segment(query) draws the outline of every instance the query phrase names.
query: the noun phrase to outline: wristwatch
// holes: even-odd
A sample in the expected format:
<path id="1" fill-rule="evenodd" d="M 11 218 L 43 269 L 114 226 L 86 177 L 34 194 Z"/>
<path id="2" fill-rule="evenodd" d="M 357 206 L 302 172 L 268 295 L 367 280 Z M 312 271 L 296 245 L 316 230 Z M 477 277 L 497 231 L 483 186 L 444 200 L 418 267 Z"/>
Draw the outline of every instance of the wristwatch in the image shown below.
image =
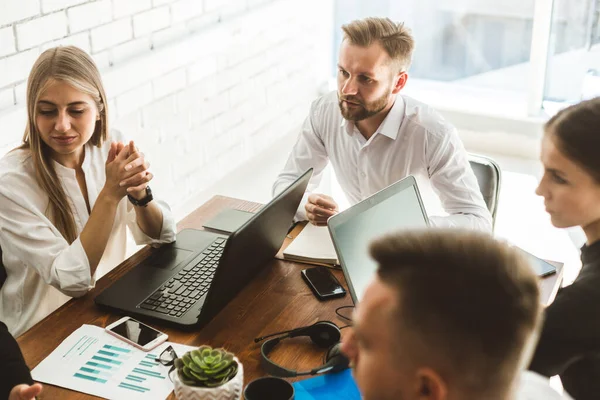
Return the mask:
<path id="1" fill-rule="evenodd" d="M 146 207 L 150 201 L 151 202 L 153 199 L 152 191 L 148 185 L 146 188 L 146 196 L 139 200 L 135 198 L 130 194 L 126 194 L 130 202 L 135 206 L 139 206 Z"/>

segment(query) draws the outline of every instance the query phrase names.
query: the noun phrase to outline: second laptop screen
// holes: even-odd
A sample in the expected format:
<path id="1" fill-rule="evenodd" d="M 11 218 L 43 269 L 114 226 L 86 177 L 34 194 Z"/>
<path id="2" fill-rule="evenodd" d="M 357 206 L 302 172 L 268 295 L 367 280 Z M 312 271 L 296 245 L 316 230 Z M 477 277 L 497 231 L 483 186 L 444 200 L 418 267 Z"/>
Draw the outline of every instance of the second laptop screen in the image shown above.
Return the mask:
<path id="1" fill-rule="evenodd" d="M 360 301 L 366 288 L 375 275 L 377 264 L 369 257 L 368 246 L 373 239 L 385 234 L 405 229 L 418 228 L 426 228 L 428 224 L 425 214 L 420 205 L 419 199 L 414 186 L 410 186 L 380 202 L 375 202 L 367 208 L 361 207 L 361 211 L 353 215 L 346 221 L 335 228 L 336 246 L 345 268 L 346 278 L 353 292 L 353 301 Z"/>

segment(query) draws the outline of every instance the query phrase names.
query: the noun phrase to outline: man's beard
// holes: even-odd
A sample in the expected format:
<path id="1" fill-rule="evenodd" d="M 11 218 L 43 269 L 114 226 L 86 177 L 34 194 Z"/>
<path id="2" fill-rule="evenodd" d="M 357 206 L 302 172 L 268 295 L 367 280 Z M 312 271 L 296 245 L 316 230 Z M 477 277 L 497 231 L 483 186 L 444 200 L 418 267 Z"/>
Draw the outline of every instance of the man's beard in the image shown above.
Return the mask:
<path id="1" fill-rule="evenodd" d="M 342 116 L 347 120 L 355 122 L 363 120 L 373 116 L 384 110 L 388 103 L 388 94 L 383 95 L 374 101 L 367 104 L 364 103 L 353 96 L 349 96 L 341 95 L 338 91 L 338 103 Z M 350 107 L 343 101 L 349 101 L 356 104 Z"/>

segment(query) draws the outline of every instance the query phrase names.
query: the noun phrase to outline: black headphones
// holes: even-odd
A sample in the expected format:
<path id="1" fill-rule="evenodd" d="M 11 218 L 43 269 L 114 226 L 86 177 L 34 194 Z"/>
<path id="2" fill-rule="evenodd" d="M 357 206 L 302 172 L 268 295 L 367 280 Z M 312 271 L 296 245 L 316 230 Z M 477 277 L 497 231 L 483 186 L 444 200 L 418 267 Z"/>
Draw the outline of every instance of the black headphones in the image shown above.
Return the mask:
<path id="1" fill-rule="evenodd" d="M 291 377 L 322 374 L 328 372 L 335 372 L 345 370 L 349 365 L 349 361 L 347 357 L 340 352 L 340 345 L 341 333 L 339 328 L 334 323 L 327 321 L 319 321 L 312 325 L 291 330 L 276 333 L 254 339 L 256 343 L 273 336 L 282 335 L 266 341 L 262 344 L 261 348 L 262 364 L 265 371 L 271 375 L 279 377 Z M 280 341 L 286 338 L 300 337 L 301 336 L 309 336 L 313 343 L 317 344 L 319 347 L 328 348 L 323 365 L 309 371 L 297 371 L 285 368 L 275 363 L 269 359 L 268 355 Z"/>

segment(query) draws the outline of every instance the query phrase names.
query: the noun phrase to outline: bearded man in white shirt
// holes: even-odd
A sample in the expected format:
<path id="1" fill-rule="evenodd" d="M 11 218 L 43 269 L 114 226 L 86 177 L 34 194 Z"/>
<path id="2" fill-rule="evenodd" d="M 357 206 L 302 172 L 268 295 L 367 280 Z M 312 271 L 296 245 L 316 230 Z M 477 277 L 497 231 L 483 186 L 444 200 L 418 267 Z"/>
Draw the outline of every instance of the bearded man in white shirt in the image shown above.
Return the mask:
<path id="1" fill-rule="evenodd" d="M 338 65 L 338 89 L 314 101 L 297 141 L 283 170 L 274 183 L 273 194 L 277 194 L 309 168 L 314 168 L 314 174 L 296 216 L 298 220 L 307 220 L 316 225 L 325 225 L 328 218 L 338 212 L 338 203 L 327 195 L 311 193 L 318 185 L 324 169 L 330 160 L 341 186 L 352 205 L 408 175 L 413 175 L 421 182 L 428 180 L 449 216 L 429 218 L 434 226 L 463 227 L 490 232 L 492 225 L 491 216 L 482 197 L 477 181 L 468 161 L 466 152 L 455 129 L 430 107 L 411 98 L 399 94 L 406 84 L 415 40 L 407 28 L 386 18 L 365 18 L 343 26 L 344 38 L 340 49 Z"/>

